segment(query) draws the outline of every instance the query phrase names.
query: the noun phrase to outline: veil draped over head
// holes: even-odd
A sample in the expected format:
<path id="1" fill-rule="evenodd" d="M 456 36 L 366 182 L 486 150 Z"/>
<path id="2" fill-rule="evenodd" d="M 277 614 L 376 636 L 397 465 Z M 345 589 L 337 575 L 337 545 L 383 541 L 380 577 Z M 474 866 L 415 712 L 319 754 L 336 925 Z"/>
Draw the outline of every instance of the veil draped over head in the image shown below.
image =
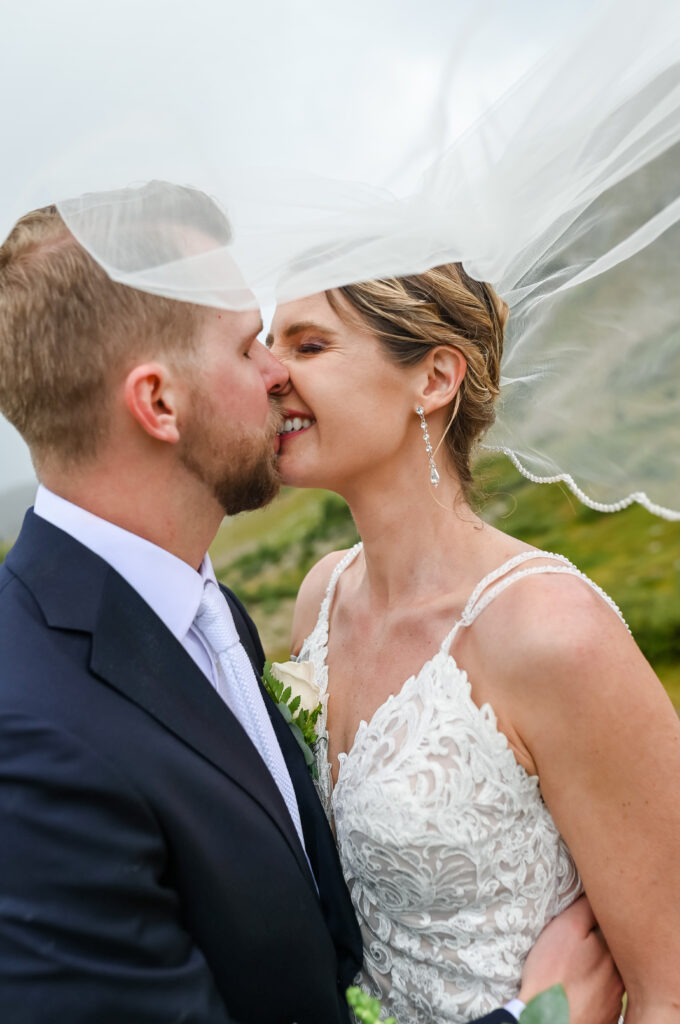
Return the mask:
<path id="1" fill-rule="evenodd" d="M 462 261 L 469 275 L 490 282 L 510 306 L 497 421 L 484 444 L 505 451 L 532 480 L 564 480 L 584 503 L 609 511 L 637 501 L 659 515 L 680 520 L 680 141 L 680 8 L 671 0 L 578 0 L 550 18 L 535 0 L 509 5 L 427 0 L 424 4 L 351 0 L 330 12 L 308 0 L 282 5 L 256 0 L 249 6 L 199 0 L 181 14 L 154 2 L 157 32 L 140 36 L 138 6 L 105 0 L 97 8 L 100 32 L 114 41 L 107 57 L 98 34 L 72 48 L 69 69 L 85 92 L 67 109 L 65 96 L 31 98 L 36 123 L 60 109 L 37 163 L 12 195 L 16 210 L 4 205 L 0 234 L 30 205 L 55 200 L 70 230 L 117 282 L 181 300 L 235 310 L 281 302 L 359 280 L 418 272 L 447 261 Z M 56 32 L 73 43 L 76 12 L 87 23 L 85 3 L 66 0 Z M 156 86 L 141 88 L 140 67 L 148 70 Z"/>

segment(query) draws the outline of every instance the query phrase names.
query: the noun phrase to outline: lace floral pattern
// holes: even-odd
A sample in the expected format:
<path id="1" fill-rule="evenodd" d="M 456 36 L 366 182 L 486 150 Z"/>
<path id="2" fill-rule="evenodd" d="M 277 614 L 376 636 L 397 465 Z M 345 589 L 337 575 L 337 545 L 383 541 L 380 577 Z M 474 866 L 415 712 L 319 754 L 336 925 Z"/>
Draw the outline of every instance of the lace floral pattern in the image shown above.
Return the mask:
<path id="1" fill-rule="evenodd" d="M 335 825 L 342 866 L 362 931 L 365 957 L 360 982 L 402 1024 L 451 1024 L 486 1014 L 517 994 L 524 960 L 545 924 L 581 894 L 582 886 L 576 867 L 542 799 L 538 783 L 517 762 L 489 704 L 479 707 L 472 701 L 469 681 L 448 651 L 456 629 L 470 623 L 489 599 L 488 586 L 530 558 L 556 557 L 557 565 L 522 570 L 517 576 L 543 571 L 580 573 L 563 558 L 528 551 L 483 580 L 440 650 L 359 728 L 350 752 L 341 756 L 338 782 L 333 790 L 327 755 L 326 717 L 328 694 L 326 655 L 330 606 L 339 576 L 360 550 L 359 544 L 344 556 L 332 574 L 315 629 L 304 643 L 299 659 L 313 661 L 323 696 L 316 751 L 321 799 Z M 494 594 L 507 585 L 508 576 L 493 588 Z"/>

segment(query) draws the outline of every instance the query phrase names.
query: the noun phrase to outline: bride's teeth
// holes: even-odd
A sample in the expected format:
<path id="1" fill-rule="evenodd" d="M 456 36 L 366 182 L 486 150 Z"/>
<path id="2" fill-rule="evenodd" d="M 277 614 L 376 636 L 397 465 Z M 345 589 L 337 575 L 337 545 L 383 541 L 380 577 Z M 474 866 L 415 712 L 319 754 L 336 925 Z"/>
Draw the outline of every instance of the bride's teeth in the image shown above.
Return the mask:
<path id="1" fill-rule="evenodd" d="M 287 418 L 280 429 L 279 433 L 284 434 L 309 428 L 315 421 L 309 418 L 293 417 L 295 418 Z"/>

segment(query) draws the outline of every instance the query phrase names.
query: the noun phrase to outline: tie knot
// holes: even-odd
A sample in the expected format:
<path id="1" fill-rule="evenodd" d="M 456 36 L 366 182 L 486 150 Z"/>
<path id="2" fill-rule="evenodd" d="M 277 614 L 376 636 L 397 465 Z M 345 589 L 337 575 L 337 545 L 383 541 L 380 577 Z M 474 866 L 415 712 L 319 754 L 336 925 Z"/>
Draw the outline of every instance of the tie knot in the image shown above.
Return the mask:
<path id="1" fill-rule="evenodd" d="M 239 637 L 228 604 L 217 586 L 211 581 L 207 581 L 204 586 L 202 598 L 194 621 L 196 626 L 203 635 L 214 652 L 218 654 L 239 643 Z"/>

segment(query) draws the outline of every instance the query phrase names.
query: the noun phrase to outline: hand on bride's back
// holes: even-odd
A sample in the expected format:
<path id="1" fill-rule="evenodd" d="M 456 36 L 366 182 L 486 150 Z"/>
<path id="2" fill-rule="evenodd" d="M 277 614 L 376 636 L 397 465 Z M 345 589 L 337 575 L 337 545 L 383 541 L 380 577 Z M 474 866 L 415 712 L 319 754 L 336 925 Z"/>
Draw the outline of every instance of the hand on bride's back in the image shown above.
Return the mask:
<path id="1" fill-rule="evenodd" d="M 623 990 L 623 983 L 587 900 L 584 895 L 556 918 L 543 930 L 525 963 L 520 997 L 525 1003 L 542 991 L 560 982 L 564 987 L 569 1001 L 570 1024 L 615 1024 L 620 1013 Z"/>

